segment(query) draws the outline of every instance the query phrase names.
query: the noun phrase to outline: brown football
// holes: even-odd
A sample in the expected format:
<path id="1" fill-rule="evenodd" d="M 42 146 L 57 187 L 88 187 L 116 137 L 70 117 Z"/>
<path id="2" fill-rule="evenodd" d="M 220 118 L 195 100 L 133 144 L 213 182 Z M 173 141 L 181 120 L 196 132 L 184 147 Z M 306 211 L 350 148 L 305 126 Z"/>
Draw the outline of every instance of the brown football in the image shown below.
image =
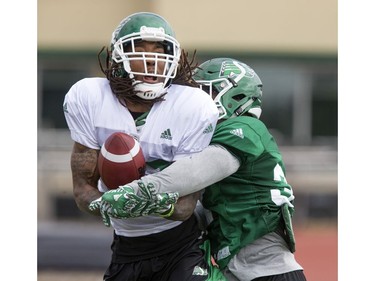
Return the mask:
<path id="1" fill-rule="evenodd" d="M 98 161 L 98 167 L 101 178 L 104 184 L 110 189 L 115 189 L 120 186 L 138 179 L 144 175 L 145 169 L 145 159 L 142 150 L 138 141 L 128 134 L 121 132 L 115 132 L 107 138 L 100 151 Z"/>

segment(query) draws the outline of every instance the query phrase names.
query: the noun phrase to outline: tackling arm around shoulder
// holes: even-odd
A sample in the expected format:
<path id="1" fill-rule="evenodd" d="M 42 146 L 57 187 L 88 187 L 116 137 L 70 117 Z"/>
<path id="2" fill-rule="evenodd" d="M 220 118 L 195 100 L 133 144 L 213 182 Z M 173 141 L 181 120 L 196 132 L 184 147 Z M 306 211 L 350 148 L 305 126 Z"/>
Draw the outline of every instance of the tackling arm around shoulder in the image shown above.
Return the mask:
<path id="1" fill-rule="evenodd" d="M 142 177 L 140 180 L 133 181 L 129 185 L 136 189 L 138 188 L 138 182 L 141 181 L 146 185 L 151 184 L 154 186 L 156 193 L 165 192 L 178 192 L 181 197 L 201 190 L 208 186 L 225 178 L 237 171 L 240 166 L 240 161 L 230 152 L 221 145 L 211 144 L 204 150 L 189 157 L 180 158 L 162 171 Z"/>

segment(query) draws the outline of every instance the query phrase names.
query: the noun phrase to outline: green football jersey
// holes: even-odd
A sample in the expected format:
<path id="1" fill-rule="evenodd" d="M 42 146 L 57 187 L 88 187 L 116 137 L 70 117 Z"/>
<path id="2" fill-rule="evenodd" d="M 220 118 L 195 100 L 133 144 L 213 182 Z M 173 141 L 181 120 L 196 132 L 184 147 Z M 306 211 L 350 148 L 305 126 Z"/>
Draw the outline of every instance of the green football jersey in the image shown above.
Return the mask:
<path id="1" fill-rule="evenodd" d="M 285 169 L 281 154 L 274 139 L 262 121 L 248 116 L 241 116 L 226 120 L 217 125 L 211 144 L 219 144 L 225 147 L 239 159 L 241 164 L 237 172 L 222 180 L 206 188 L 203 197 L 203 205 L 212 212 L 213 220 L 207 228 L 213 254 L 221 268 L 225 267 L 231 258 L 243 247 L 266 234 L 274 231 L 282 224 L 282 212 L 280 206 L 284 205 L 287 198 L 293 200 L 293 194 L 291 186 L 287 182 L 285 176 Z M 290 206 L 288 211 L 292 214 L 295 210 Z"/>

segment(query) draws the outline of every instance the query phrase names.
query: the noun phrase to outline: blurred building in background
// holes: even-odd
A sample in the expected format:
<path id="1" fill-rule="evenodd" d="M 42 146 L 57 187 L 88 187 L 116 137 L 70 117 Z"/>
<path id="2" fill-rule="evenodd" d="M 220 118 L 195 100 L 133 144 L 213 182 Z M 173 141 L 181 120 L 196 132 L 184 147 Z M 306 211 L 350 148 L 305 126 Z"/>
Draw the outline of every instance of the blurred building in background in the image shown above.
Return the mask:
<path id="1" fill-rule="evenodd" d="M 38 0 L 38 221 L 81 220 L 95 219 L 79 211 L 74 202 L 72 194 L 72 181 L 70 171 L 70 156 L 72 144 L 62 110 L 64 95 L 75 82 L 85 77 L 102 76 L 98 61 L 98 53 L 104 46 L 108 46 L 112 32 L 124 17 L 135 12 L 144 11 L 154 12 L 166 18 L 174 29 L 177 38 L 190 55 L 197 49 L 197 61 L 201 62 L 214 57 L 232 57 L 243 61 L 253 67 L 264 83 L 264 90 L 262 119 L 271 130 L 284 156 L 288 181 L 294 188 L 297 199 L 296 223 L 303 223 L 310 220 L 328 219 L 335 222 L 337 218 L 337 107 L 338 102 L 337 71 L 337 2 L 332 0 L 300 1 L 296 0 L 274 1 L 237 0 L 230 2 L 219 0 L 200 0 L 181 1 L 159 0 L 109 0 L 54 1 Z"/>

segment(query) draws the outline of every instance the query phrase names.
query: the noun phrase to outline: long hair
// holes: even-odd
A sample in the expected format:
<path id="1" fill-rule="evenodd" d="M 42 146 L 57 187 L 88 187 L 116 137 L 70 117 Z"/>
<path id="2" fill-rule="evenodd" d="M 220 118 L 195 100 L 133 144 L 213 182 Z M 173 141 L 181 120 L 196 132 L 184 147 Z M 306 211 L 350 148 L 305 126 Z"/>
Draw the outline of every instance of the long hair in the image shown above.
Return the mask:
<path id="1" fill-rule="evenodd" d="M 111 60 L 111 54 L 107 47 L 103 47 L 98 54 L 98 59 L 101 70 L 109 81 L 111 89 L 120 102 L 124 101 L 129 101 L 133 103 L 151 105 L 157 102 L 164 100 L 163 95 L 152 100 L 145 100 L 137 96 L 137 92 L 134 88 L 133 81 L 125 72 L 122 65 Z M 170 81 L 170 84 L 183 85 L 193 87 L 199 87 L 192 77 L 193 75 L 193 71 L 198 67 L 198 63 L 196 61 L 196 49 L 190 61 L 189 62 L 188 53 L 183 50 L 182 51 L 175 78 Z M 106 50 L 105 67 L 103 67 L 101 56 L 104 50 Z M 122 73 L 124 75 L 118 75 L 118 73 Z"/>

